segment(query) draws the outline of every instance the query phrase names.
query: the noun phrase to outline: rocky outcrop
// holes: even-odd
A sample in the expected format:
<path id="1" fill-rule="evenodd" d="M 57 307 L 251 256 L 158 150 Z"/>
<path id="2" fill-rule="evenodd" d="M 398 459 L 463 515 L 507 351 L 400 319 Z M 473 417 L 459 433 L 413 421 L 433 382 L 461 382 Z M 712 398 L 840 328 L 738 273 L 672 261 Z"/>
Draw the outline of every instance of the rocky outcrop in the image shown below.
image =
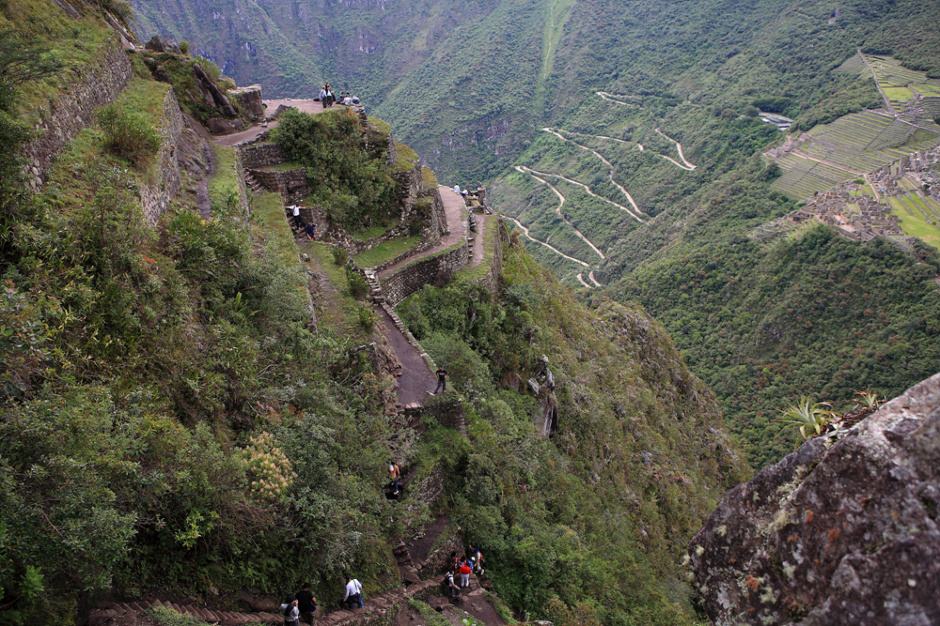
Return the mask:
<path id="1" fill-rule="evenodd" d="M 146 49 L 156 52 L 163 53 L 181 54 L 181 50 L 178 44 L 171 39 L 161 36 L 153 36 L 145 46 Z"/>
<path id="2" fill-rule="evenodd" d="M 245 124 L 243 120 L 239 119 L 230 119 L 215 117 L 207 120 L 206 125 L 211 133 L 219 135 L 239 132 L 245 129 Z"/>
<path id="3" fill-rule="evenodd" d="M 535 376 L 527 380 L 529 386 L 539 403 L 540 411 L 534 418 L 535 424 L 542 436 L 547 438 L 558 429 L 558 418 L 555 394 L 555 380 L 549 365 L 549 358 L 543 354 L 539 359 Z"/>
<path id="4" fill-rule="evenodd" d="M 237 116 L 237 112 L 226 95 L 216 84 L 213 80 L 198 63 L 193 65 L 193 73 L 197 87 L 205 100 L 210 106 L 219 110 L 224 117 L 233 118 Z"/>
<path id="5" fill-rule="evenodd" d="M 811 439 L 783 460 L 729 493 L 690 544 L 691 567 L 704 611 L 718 624 L 893 624 L 924 625 L 940 623 L 940 533 L 937 522 L 940 505 L 940 373 L 914 387 L 841 435 Z"/>
<path id="6" fill-rule="evenodd" d="M 230 91 L 235 97 L 240 107 L 250 121 L 258 121 L 264 119 L 265 113 L 263 103 L 261 87 L 256 85 L 240 88 Z"/>

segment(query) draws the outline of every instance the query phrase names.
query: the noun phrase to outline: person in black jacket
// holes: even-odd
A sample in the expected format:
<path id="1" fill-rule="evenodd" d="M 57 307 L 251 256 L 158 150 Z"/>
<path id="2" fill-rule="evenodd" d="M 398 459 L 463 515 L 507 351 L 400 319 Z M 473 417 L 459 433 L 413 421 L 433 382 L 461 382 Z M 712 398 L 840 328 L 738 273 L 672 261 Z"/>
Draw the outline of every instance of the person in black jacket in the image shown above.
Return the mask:
<path id="1" fill-rule="evenodd" d="M 449 372 L 441 365 L 435 372 L 437 376 L 438 380 L 436 388 L 434 392 L 435 396 L 439 392 L 446 391 L 446 377 Z"/>
<path id="2" fill-rule="evenodd" d="M 317 603 L 310 590 L 311 584 L 308 582 L 303 584 L 302 590 L 296 594 L 300 616 L 300 620 L 304 623 L 312 626 L 314 622 L 314 614 L 317 607 Z"/>

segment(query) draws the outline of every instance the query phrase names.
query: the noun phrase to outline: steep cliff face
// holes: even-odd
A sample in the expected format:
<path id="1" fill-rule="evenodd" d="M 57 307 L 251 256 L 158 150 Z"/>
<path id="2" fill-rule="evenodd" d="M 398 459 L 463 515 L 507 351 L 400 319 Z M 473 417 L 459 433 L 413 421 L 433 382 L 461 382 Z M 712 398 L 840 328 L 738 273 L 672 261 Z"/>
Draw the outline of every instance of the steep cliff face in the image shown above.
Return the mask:
<path id="1" fill-rule="evenodd" d="M 758 623 L 763 624 L 935 624 L 940 622 L 940 531 L 936 522 L 940 500 L 940 373 L 914 387 L 841 436 L 836 442 L 817 437 L 729 494 L 690 544 L 691 566 L 705 612 L 718 624 Z"/>

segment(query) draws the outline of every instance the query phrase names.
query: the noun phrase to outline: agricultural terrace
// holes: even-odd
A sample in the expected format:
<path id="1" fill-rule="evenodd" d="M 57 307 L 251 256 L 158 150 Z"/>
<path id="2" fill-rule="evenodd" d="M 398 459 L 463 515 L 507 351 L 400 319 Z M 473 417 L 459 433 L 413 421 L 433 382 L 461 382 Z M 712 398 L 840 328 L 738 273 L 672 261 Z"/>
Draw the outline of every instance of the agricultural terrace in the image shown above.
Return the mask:
<path id="1" fill-rule="evenodd" d="M 933 90 L 934 86 L 928 84 L 929 80 L 925 72 L 904 68 L 899 61 L 892 58 L 865 54 L 864 58 L 882 92 L 890 101 L 893 106 L 898 106 L 912 99 L 923 89 L 928 92 Z"/>
<path id="2" fill-rule="evenodd" d="M 906 235 L 918 238 L 940 251 L 940 204 L 934 199 L 924 195 L 917 183 L 907 176 L 897 183 L 905 192 L 901 195 L 886 198 L 892 209 L 892 215 L 897 216 L 900 226 Z"/>
<path id="3" fill-rule="evenodd" d="M 795 198 L 807 198 L 818 192 L 828 189 L 839 183 L 897 160 L 915 151 L 932 147 L 940 143 L 940 133 L 917 127 L 888 115 L 871 111 L 846 115 L 829 124 L 820 125 L 805 133 L 796 141 L 768 153 L 772 156 L 775 151 L 778 155 L 776 161 L 784 173 L 773 184 L 774 188 Z"/>

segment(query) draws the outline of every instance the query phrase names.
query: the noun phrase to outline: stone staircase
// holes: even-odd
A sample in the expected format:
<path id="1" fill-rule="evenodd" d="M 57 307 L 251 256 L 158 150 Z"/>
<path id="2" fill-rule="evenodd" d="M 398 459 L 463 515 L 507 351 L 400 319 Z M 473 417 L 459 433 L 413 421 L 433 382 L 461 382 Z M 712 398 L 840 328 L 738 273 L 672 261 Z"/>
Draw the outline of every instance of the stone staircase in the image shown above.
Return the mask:
<path id="1" fill-rule="evenodd" d="M 383 304 L 386 300 L 378 277 L 378 273 L 372 268 L 367 268 L 362 271 L 369 284 L 370 290 L 370 296 L 373 302 L 377 304 Z"/>
<path id="2" fill-rule="evenodd" d="M 278 612 L 238 612 L 177 604 L 166 601 L 152 600 L 123 603 L 108 603 L 90 613 L 87 626 L 135 626 L 139 623 L 147 624 L 146 610 L 155 607 L 165 607 L 208 623 L 223 626 L 240 626 L 244 624 L 265 624 L 278 625 L 283 624 L 283 616 Z M 317 626 L 369 626 L 373 624 L 387 624 L 387 614 L 409 598 L 438 588 L 443 578 L 440 576 L 393 589 L 372 598 L 366 596 L 363 609 L 338 609 L 324 613 L 319 608 L 315 617 Z"/>
<path id="3" fill-rule="evenodd" d="M 245 170 L 242 172 L 243 178 L 246 184 L 254 193 L 258 193 L 264 190 L 264 188 L 258 180 L 249 172 Z"/>

